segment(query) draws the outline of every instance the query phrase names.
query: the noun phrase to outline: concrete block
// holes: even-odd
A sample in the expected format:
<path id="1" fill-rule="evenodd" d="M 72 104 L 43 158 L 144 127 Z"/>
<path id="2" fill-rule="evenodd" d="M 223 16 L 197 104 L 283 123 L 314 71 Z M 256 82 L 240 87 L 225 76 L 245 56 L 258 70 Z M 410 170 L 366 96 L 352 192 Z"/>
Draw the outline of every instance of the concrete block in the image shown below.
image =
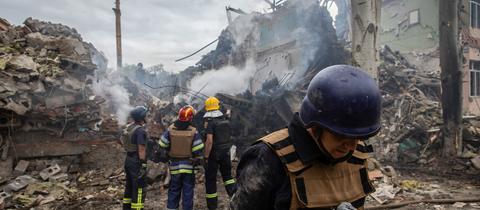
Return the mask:
<path id="1" fill-rule="evenodd" d="M 6 191 L 12 191 L 16 192 L 26 187 L 30 184 L 36 181 L 35 179 L 27 175 L 23 175 L 18 177 L 13 181 L 6 186 Z"/>
<path id="2" fill-rule="evenodd" d="M 8 200 L 9 199 L 13 196 L 9 193 L 2 190 L 0 190 L 0 209 L 4 209 Z"/>
<path id="3" fill-rule="evenodd" d="M 41 178 L 45 181 L 47 180 L 52 176 L 60 172 L 61 170 L 60 166 L 57 163 L 56 165 L 49 167 L 41 171 L 40 174 Z"/>
<path id="4" fill-rule="evenodd" d="M 30 163 L 29 161 L 21 160 L 17 163 L 17 164 L 14 170 L 14 173 L 17 175 L 21 175 L 25 173 Z"/>
<path id="5" fill-rule="evenodd" d="M 49 177 L 49 181 L 54 182 L 60 182 L 68 180 L 68 174 L 64 173 L 60 174 L 58 174 L 54 176 Z"/>

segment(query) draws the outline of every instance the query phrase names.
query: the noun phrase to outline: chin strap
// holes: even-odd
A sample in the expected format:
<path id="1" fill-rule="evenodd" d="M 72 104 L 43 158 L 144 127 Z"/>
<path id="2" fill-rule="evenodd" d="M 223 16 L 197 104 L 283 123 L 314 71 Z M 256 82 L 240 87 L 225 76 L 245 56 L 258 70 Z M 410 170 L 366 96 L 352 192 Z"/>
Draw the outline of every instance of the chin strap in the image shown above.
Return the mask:
<path id="1" fill-rule="evenodd" d="M 322 141 L 318 140 L 316 140 L 318 147 L 319 145 L 320 153 L 320 161 L 325 164 L 330 165 L 334 165 L 338 163 L 343 162 L 349 159 L 350 159 L 353 154 L 354 151 L 351 151 L 346 155 L 340 158 L 334 159 L 327 151 L 323 145 Z"/>

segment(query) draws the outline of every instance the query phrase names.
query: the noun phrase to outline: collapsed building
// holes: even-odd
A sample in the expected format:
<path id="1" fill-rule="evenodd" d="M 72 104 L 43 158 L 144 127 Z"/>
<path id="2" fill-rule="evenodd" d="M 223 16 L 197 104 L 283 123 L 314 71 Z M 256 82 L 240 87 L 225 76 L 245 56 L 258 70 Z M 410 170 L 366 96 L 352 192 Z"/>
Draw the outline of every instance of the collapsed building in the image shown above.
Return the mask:
<path id="1" fill-rule="evenodd" d="M 181 88 L 192 90 L 193 94 L 182 94 L 188 103 L 192 103 L 199 109 L 203 108 L 203 101 L 206 97 L 216 95 L 222 102 L 226 109 L 231 109 L 231 120 L 234 132 L 233 136 L 238 146 L 247 145 L 259 137 L 282 127 L 288 122 L 300 103 L 309 78 L 313 77 L 316 72 L 330 65 L 346 63 L 348 59 L 347 54 L 343 48 L 338 42 L 332 23 L 332 19 L 326 7 L 320 7 L 317 1 L 288 1 L 276 7 L 275 11 L 265 14 L 255 13 L 239 15 L 227 28 L 221 32 L 216 49 L 208 53 L 195 65 L 179 73 L 179 80 L 177 84 Z M 223 76 L 234 73 L 238 77 Z M 231 86 L 240 88 L 232 89 Z"/>
<path id="2" fill-rule="evenodd" d="M 187 103 L 196 103 L 198 108 L 202 108 L 201 100 L 195 100 L 194 97 L 200 98 L 215 94 L 231 112 L 231 121 L 234 132 L 233 136 L 240 153 L 242 148 L 264 135 L 285 126 L 289 121 L 294 112 L 298 110 L 309 82 L 318 71 L 327 66 L 335 64 L 355 63 L 340 43 L 346 36 L 337 37 L 332 26 L 332 20 L 326 8 L 318 6 L 318 2 L 308 1 L 289 1 L 278 6 L 271 14 L 249 14 L 241 15 L 230 24 L 220 35 L 217 48 L 204 56 L 194 67 L 189 67 L 178 75 L 182 80 L 178 83 L 193 90 L 196 94 Z M 442 145 L 440 129 L 443 125 L 440 100 L 441 89 L 439 65 L 434 65 L 439 58 L 438 48 L 417 51 L 413 56 L 405 56 L 395 49 L 391 49 L 388 45 L 383 45 L 380 50 L 381 64 L 379 68 L 379 84 L 382 91 L 383 101 L 382 130 L 378 136 L 369 141 L 376 147 L 376 158 L 389 162 L 405 164 L 428 164 L 433 165 L 439 160 L 434 157 L 439 156 Z M 242 79 L 242 71 L 247 72 L 248 78 L 241 93 L 230 91 L 226 82 L 224 87 L 208 89 L 211 82 L 202 79 L 202 74 L 215 78 L 215 74 L 222 74 L 230 65 L 238 69 L 236 79 Z M 476 171 L 469 159 L 479 152 L 478 141 L 478 117 L 467 114 L 464 118 L 464 135 L 466 159 L 465 168 Z M 237 30 L 248 33 L 236 34 Z M 308 39 L 315 35 L 318 39 Z M 345 1 L 335 1 L 341 3 Z M 201 123 L 196 124 L 201 127 Z"/>

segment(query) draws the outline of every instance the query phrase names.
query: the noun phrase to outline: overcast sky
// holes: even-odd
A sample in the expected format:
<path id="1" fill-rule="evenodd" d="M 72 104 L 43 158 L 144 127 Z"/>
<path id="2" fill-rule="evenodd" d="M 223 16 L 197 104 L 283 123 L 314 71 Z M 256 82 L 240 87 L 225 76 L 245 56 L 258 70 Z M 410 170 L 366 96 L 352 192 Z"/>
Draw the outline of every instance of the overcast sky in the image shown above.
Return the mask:
<path id="1" fill-rule="evenodd" d="M 121 0 L 122 26 L 123 63 L 134 64 L 141 62 L 148 66 L 163 63 L 167 70 L 178 71 L 196 63 L 202 55 L 215 48 L 216 44 L 189 59 L 175 64 L 174 60 L 192 53 L 217 38 L 220 33 L 226 26 L 228 22 L 226 17 L 225 6 L 229 5 L 235 8 L 240 8 L 247 12 L 262 11 L 269 6 L 262 0 L 131 0 Z M 115 0 L 0 0 L 0 17 L 7 19 L 11 24 L 20 25 L 28 17 L 59 23 L 76 28 L 85 41 L 93 43 L 100 51 L 104 52 L 109 60 L 109 66 L 113 68 L 116 64 L 115 39 L 115 18 L 112 10 Z"/>
<path id="2" fill-rule="evenodd" d="M 133 0 L 121 0 L 122 22 L 122 36 L 123 64 L 136 64 L 141 61 L 146 67 L 157 64 L 164 64 L 166 69 L 170 71 L 180 71 L 191 65 L 193 65 L 205 54 L 216 47 L 216 43 L 194 56 L 180 62 L 173 62 L 177 59 L 189 55 L 217 38 L 220 33 L 227 25 L 225 6 L 229 5 L 234 8 L 239 8 L 247 12 L 264 12 L 269 6 L 262 0 Z M 61 23 L 75 28 L 82 36 L 85 41 L 93 43 L 97 49 L 105 53 L 109 61 L 109 67 L 116 67 L 115 24 L 115 18 L 112 10 L 115 0 L 0 0 L 0 16 L 6 19 L 12 24 L 21 25 L 26 18 L 31 17 L 56 23 Z"/>

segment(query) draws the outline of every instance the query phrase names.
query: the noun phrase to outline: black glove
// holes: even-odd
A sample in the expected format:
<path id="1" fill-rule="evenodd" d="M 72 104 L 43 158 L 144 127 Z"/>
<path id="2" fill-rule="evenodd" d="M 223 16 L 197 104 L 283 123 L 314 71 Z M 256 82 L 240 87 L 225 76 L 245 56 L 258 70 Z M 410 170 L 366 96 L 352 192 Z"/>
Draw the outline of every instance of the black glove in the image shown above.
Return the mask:
<path id="1" fill-rule="evenodd" d="M 144 180 L 146 178 L 147 174 L 147 163 L 145 162 L 144 161 L 141 165 L 140 171 L 139 172 L 137 176 L 137 179 L 142 180 Z"/>
<path id="2" fill-rule="evenodd" d="M 335 208 L 337 209 L 335 210 L 357 210 L 351 203 L 347 202 L 343 202 Z"/>

